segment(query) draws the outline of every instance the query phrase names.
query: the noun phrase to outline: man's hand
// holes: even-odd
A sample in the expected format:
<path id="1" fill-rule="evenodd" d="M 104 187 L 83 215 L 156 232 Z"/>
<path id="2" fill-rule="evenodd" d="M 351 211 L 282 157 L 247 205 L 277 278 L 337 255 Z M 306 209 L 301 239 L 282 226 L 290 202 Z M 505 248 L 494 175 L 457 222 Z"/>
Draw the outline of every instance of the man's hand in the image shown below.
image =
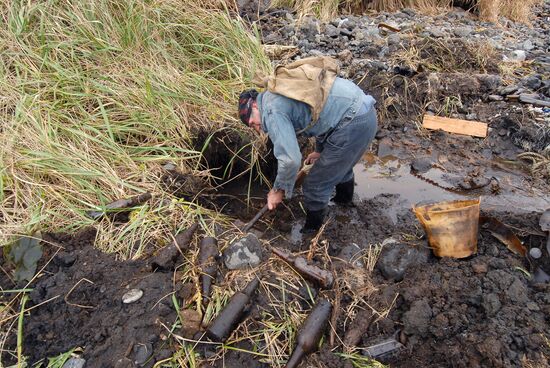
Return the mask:
<path id="1" fill-rule="evenodd" d="M 304 162 L 304 163 L 309 165 L 310 164 L 314 164 L 319 158 L 321 154 L 318 152 L 313 152 L 309 154 Z"/>
<path id="2" fill-rule="evenodd" d="M 282 202 L 284 195 L 284 190 L 279 190 L 281 189 L 273 190 L 273 189 L 268 193 L 267 200 L 268 210 L 273 210 Z"/>

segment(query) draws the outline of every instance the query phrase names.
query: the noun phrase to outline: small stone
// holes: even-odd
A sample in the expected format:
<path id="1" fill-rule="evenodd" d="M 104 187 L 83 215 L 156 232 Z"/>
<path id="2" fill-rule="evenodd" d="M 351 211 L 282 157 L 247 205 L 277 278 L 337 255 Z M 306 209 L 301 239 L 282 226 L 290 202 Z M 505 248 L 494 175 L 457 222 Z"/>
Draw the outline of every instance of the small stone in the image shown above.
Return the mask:
<path id="1" fill-rule="evenodd" d="M 334 38 L 338 37 L 340 33 L 340 30 L 333 25 L 332 24 L 328 24 L 325 29 L 324 33 L 327 37 Z"/>
<path id="2" fill-rule="evenodd" d="M 524 86 L 531 89 L 532 90 L 538 90 L 542 85 L 541 75 L 534 75 L 527 77 L 523 78 L 521 82 L 523 86 Z"/>
<path id="3" fill-rule="evenodd" d="M 526 60 L 526 52 L 523 50 L 515 50 L 508 54 L 503 56 L 503 61 L 512 63 L 515 62 L 522 62 Z"/>
<path id="4" fill-rule="evenodd" d="M 539 259 L 542 255 L 542 250 L 541 252 L 540 248 L 534 247 L 530 249 L 529 254 L 532 258 L 537 259 Z"/>
<path id="5" fill-rule="evenodd" d="M 532 302 L 528 302 L 526 305 L 527 309 L 534 312 L 539 311 L 540 311 L 540 308 L 536 303 Z"/>
<path id="6" fill-rule="evenodd" d="M 420 173 L 424 173 L 430 170 L 432 166 L 433 162 L 433 160 L 429 157 L 420 157 L 416 158 L 412 161 L 411 166 L 413 170 Z"/>
<path id="7" fill-rule="evenodd" d="M 353 55 L 351 51 L 347 49 L 345 50 L 344 50 L 338 54 L 338 59 L 346 63 L 348 63 L 353 59 Z"/>
<path id="8" fill-rule="evenodd" d="M 63 364 L 62 368 L 82 368 L 85 366 L 86 360 L 81 358 L 70 358 Z"/>
<path id="9" fill-rule="evenodd" d="M 454 35 L 458 37 L 462 37 L 464 38 L 470 36 L 470 35 L 473 31 L 473 28 L 471 27 L 465 26 L 467 27 L 458 27 L 453 30 Z"/>
<path id="10" fill-rule="evenodd" d="M 130 359 L 126 358 L 122 358 L 118 360 L 117 361 L 114 366 L 114 368 L 134 368 L 134 364 L 133 363 Z"/>
<path id="11" fill-rule="evenodd" d="M 488 269 L 488 268 L 487 264 L 482 263 L 472 264 L 472 268 L 474 272 L 474 273 L 478 274 L 487 273 Z"/>
<path id="12" fill-rule="evenodd" d="M 153 348 L 151 343 L 145 343 L 147 344 L 139 343 L 134 345 L 133 349 L 134 353 L 134 360 L 135 364 L 141 366 L 145 364 L 152 355 L 153 351 Z"/>
<path id="13" fill-rule="evenodd" d="M 523 49 L 527 51 L 531 51 L 534 47 L 533 42 L 531 40 L 527 40 L 523 42 L 522 47 Z"/>
<path id="14" fill-rule="evenodd" d="M 489 101 L 494 101 L 492 102 L 498 101 L 502 101 L 505 99 L 502 96 L 498 95 L 489 95 L 488 98 Z"/>
<path id="15" fill-rule="evenodd" d="M 143 291 L 139 289 L 131 289 L 122 296 L 122 302 L 125 304 L 129 304 L 135 302 L 140 299 L 143 295 Z"/>
<path id="16" fill-rule="evenodd" d="M 251 233 L 248 234 L 248 235 L 232 243 L 224 252 L 224 262 L 227 268 L 231 270 L 239 269 L 243 269 L 251 267 L 255 267 L 260 264 L 262 255 L 262 246 L 257 236 Z"/>
<path id="17" fill-rule="evenodd" d="M 428 29 L 427 32 L 431 37 L 436 38 L 443 38 L 446 36 L 446 32 L 438 28 L 434 28 L 432 29 Z"/>
<path id="18" fill-rule="evenodd" d="M 392 155 L 394 152 L 393 147 L 391 144 L 391 139 L 388 137 L 384 137 L 379 143 L 378 149 L 377 153 L 378 157 L 383 158 Z"/>
<path id="19" fill-rule="evenodd" d="M 512 85 L 507 87 L 506 87 L 500 90 L 500 94 L 503 96 L 512 94 L 518 91 L 519 87 L 516 85 Z"/>

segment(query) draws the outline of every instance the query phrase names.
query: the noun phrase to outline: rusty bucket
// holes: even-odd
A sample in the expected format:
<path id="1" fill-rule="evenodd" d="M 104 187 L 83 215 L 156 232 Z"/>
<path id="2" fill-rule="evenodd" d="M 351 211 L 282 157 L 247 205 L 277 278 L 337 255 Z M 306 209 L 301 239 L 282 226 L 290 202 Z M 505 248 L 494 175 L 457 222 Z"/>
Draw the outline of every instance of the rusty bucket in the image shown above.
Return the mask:
<path id="1" fill-rule="evenodd" d="M 417 217 L 423 226 L 428 237 L 428 241 L 434 253 L 438 257 L 442 257 L 465 258 L 477 252 L 477 244 L 479 217 L 480 199 L 468 200 L 448 201 L 425 205 L 414 205 L 413 209 Z"/>

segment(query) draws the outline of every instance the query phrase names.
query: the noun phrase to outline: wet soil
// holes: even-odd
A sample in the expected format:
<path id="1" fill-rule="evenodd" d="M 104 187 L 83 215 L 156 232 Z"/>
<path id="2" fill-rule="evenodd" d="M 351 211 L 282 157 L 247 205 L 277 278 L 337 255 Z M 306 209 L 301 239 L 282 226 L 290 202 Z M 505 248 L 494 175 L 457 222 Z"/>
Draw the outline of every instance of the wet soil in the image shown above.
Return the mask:
<path id="1" fill-rule="evenodd" d="M 151 267 L 144 260 L 119 262 L 113 256 L 102 252 L 93 247 L 95 231 L 91 228 L 73 236 L 50 234 L 44 238 L 48 251 L 53 257 L 38 280 L 31 285 L 33 289 L 27 307 L 38 306 L 24 320 L 24 353 L 32 364 L 79 347 L 84 351 L 82 356 L 87 362 L 87 367 L 132 367 L 136 361 L 141 361 L 140 366 L 151 367 L 155 361 L 172 356 L 172 347 L 163 338 L 176 320 L 176 310 L 171 297 L 175 291 L 171 273 L 151 272 Z M 125 304 L 122 300 L 123 295 L 131 289 L 143 290 L 143 296 L 133 303 Z M 45 255 L 43 260 L 50 259 Z"/>

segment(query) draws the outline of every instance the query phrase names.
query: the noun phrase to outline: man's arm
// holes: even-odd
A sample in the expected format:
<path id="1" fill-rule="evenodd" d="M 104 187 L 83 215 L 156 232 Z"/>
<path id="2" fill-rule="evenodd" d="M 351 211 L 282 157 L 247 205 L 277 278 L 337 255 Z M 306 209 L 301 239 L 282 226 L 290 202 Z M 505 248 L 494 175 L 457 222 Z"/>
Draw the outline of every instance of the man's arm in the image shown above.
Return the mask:
<path id="1" fill-rule="evenodd" d="M 284 192 L 286 198 L 291 198 L 293 191 L 297 173 L 300 167 L 302 155 L 301 154 L 293 125 L 286 115 L 281 113 L 274 113 L 272 112 L 267 114 L 265 121 L 269 135 L 274 147 L 274 154 L 278 162 L 278 167 L 277 176 L 272 189 L 285 191 Z"/>

